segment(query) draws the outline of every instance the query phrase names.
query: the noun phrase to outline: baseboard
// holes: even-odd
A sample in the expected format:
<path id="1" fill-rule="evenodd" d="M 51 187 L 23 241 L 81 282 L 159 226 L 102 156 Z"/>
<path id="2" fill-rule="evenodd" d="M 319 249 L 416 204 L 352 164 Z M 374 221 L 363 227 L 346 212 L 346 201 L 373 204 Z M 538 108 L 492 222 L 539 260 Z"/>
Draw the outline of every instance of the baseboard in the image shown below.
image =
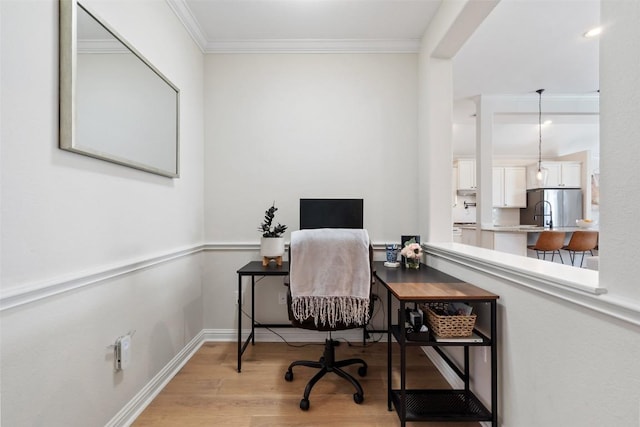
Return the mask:
<path id="1" fill-rule="evenodd" d="M 283 328 L 255 328 L 255 342 L 323 342 L 327 337 L 327 332 L 281 327 Z M 230 342 L 237 341 L 237 329 L 229 330 L 207 329 L 203 331 L 203 341 L 208 342 Z M 339 340 L 345 340 L 349 342 L 357 342 L 362 340 L 362 330 L 355 329 L 342 331 L 332 332 L 332 338 Z M 243 330 L 242 336 L 245 340 L 249 336 L 250 330 Z"/>
<path id="2" fill-rule="evenodd" d="M 438 370 L 440 373 L 452 388 L 459 389 L 464 387 L 464 382 L 446 362 L 442 358 L 432 347 L 421 347 L 424 352 Z"/>
<path id="3" fill-rule="evenodd" d="M 153 377 L 151 381 L 138 392 L 104 427 L 113 427 L 130 426 L 143 411 L 199 349 L 205 341 L 203 338 L 203 330 L 198 335 L 193 338 L 165 367 Z"/>

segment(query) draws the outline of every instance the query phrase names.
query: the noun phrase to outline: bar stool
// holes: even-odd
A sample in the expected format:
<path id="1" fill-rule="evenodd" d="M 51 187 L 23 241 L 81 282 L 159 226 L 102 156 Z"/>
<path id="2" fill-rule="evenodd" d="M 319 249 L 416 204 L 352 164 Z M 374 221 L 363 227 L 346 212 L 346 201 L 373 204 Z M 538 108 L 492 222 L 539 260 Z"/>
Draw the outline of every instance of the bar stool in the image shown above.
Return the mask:
<path id="1" fill-rule="evenodd" d="M 563 265 L 564 263 L 560 250 L 564 246 L 565 232 L 549 231 L 542 231 L 534 245 L 529 245 L 527 249 L 535 250 L 538 260 L 541 251 L 543 255 L 543 260 L 546 260 L 546 253 L 551 252 L 552 256 L 551 261 L 553 262 L 555 254 L 557 252 Z"/>
<path id="2" fill-rule="evenodd" d="M 599 236 L 597 231 L 574 231 L 568 244 L 562 247 L 563 250 L 568 250 L 572 266 L 575 263 L 576 253 L 581 252 L 582 254 L 580 265 L 581 268 L 584 260 L 585 253 L 588 252 L 593 256 L 593 250 L 598 246 L 598 238 Z"/>

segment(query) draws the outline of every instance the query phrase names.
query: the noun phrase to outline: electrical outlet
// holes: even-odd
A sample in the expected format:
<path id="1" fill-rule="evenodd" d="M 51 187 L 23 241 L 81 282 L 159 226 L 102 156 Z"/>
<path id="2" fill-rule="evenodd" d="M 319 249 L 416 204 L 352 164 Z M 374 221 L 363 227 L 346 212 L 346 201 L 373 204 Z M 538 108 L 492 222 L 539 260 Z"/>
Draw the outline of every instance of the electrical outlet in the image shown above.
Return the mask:
<path id="1" fill-rule="evenodd" d="M 287 303 L 287 300 L 286 295 L 284 292 L 280 292 L 278 295 L 278 300 L 280 305 L 283 305 Z"/>
<path id="2" fill-rule="evenodd" d="M 234 300 L 236 306 L 240 301 L 240 305 L 243 305 L 244 301 L 244 290 L 241 295 L 241 299 L 239 301 L 238 295 L 238 291 L 235 291 L 234 294 Z"/>
<path id="3" fill-rule="evenodd" d="M 114 358 L 115 370 L 118 371 L 128 368 L 131 361 L 131 335 L 127 334 L 127 335 L 122 336 L 117 339 L 114 348 Z"/>

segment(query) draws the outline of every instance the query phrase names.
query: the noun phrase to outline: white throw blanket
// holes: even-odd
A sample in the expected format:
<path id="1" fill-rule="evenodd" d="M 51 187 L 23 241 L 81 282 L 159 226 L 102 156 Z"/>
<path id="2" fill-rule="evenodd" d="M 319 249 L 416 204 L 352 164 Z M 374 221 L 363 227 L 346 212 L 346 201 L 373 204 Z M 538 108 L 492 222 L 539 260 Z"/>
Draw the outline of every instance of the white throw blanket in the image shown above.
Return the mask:
<path id="1" fill-rule="evenodd" d="M 367 231 L 362 229 L 326 229 L 295 230 L 291 235 L 290 287 L 292 298 L 292 313 L 299 322 L 313 317 L 316 327 L 319 322 L 324 326 L 335 327 L 336 323 L 342 323 L 364 325 L 368 321 L 369 315 L 370 276 L 369 239 Z"/>

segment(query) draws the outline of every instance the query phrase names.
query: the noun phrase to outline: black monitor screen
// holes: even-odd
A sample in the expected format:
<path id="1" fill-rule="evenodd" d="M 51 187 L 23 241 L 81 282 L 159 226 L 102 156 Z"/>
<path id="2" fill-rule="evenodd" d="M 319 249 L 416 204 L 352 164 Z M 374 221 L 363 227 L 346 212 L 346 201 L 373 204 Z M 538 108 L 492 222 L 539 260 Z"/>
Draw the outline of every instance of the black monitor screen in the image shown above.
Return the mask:
<path id="1" fill-rule="evenodd" d="M 300 229 L 329 228 L 344 228 L 363 229 L 363 199 L 300 199 Z"/>

